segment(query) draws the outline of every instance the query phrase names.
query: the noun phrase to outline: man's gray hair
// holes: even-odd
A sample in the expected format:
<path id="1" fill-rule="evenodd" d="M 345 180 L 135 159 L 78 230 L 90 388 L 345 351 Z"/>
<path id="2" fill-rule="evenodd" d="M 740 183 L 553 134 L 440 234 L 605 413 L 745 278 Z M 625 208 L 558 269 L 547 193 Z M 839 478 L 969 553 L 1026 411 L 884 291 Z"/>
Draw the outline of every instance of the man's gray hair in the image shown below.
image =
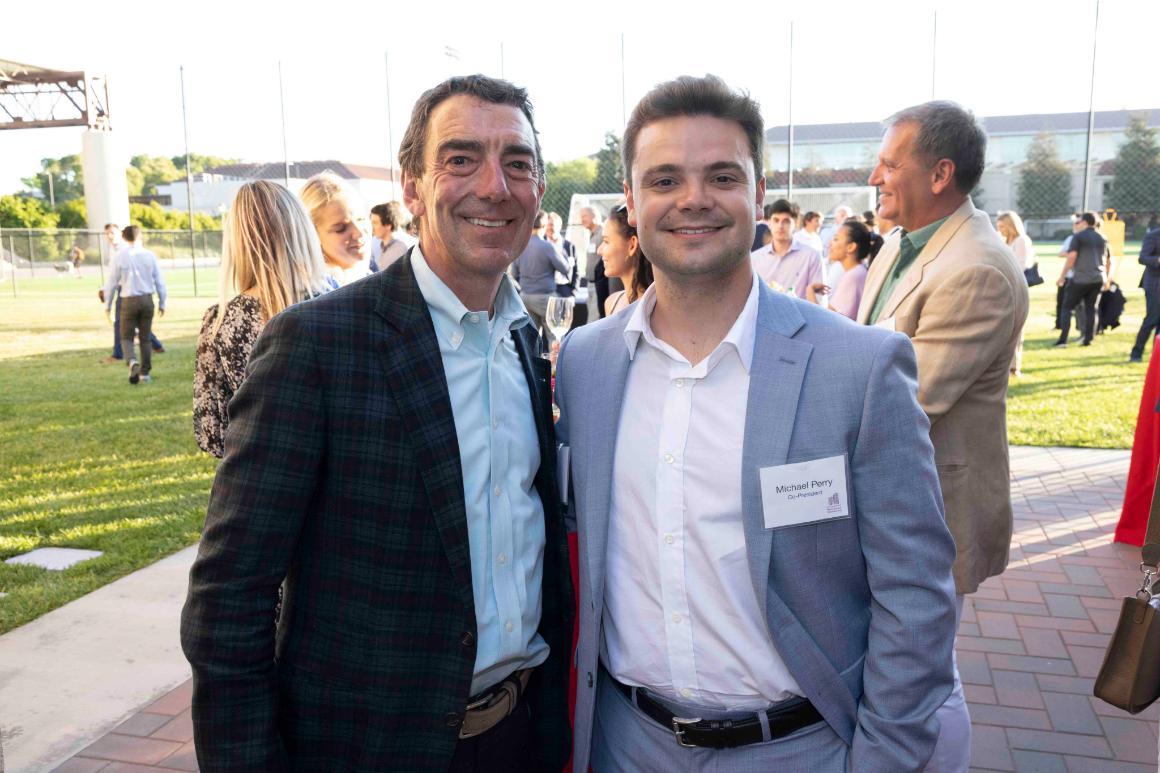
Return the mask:
<path id="1" fill-rule="evenodd" d="M 602 226 L 603 219 L 599 210 L 589 205 L 586 205 L 579 208 L 578 212 L 582 213 L 586 211 L 592 215 L 594 223 L 597 227 Z"/>
<path id="2" fill-rule="evenodd" d="M 981 178 L 984 169 L 987 137 L 984 129 L 972 112 L 952 101 L 938 100 L 903 109 L 888 118 L 885 122 L 887 128 L 903 123 L 914 123 L 919 126 L 914 148 L 932 165 L 943 159 L 949 159 L 955 164 L 954 183 L 959 193 L 968 194 L 975 188 Z"/>

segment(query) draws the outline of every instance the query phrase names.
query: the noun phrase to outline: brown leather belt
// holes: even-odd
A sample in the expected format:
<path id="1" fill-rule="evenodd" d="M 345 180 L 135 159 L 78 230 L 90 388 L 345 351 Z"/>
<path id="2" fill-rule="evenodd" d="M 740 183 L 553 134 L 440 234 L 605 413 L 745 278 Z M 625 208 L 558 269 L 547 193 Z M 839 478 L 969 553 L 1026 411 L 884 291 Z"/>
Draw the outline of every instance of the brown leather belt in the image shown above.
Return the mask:
<path id="1" fill-rule="evenodd" d="M 491 729 L 515 710 L 529 682 L 532 669 L 525 669 L 514 673 L 467 705 L 464 719 L 459 732 L 459 738 L 464 739 L 479 735 Z"/>

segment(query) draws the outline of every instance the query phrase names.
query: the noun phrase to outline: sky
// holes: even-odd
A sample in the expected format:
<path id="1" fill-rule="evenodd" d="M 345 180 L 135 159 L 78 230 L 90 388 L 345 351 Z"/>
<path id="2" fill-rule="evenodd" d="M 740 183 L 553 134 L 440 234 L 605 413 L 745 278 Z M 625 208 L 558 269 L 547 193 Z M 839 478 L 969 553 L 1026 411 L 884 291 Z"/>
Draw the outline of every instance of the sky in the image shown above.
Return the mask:
<path id="1" fill-rule="evenodd" d="M 476 72 L 503 76 L 529 89 L 546 158 L 558 162 L 598 151 L 606 131 L 621 132 L 626 112 L 653 84 L 681 74 L 715 73 L 759 100 L 767 126 L 789 123 L 797 124 L 880 120 L 899 108 L 935 97 L 956 100 L 983 116 L 1088 110 L 1094 38 L 1097 43 L 1096 110 L 1160 108 L 1160 79 L 1149 34 L 1160 28 L 1160 4 L 1154 0 L 1102 0 L 1096 40 L 1094 0 L 1005 0 L 882 2 L 761 3 L 714 0 L 711 14 L 691 17 L 668 2 L 563 5 L 556 8 L 519 0 L 491 8 L 456 0 L 409 5 L 335 0 L 317 7 L 233 2 L 210 0 L 189 4 L 59 0 L 53 3 L 7 2 L 0 30 L 0 60 L 108 74 L 113 131 L 124 154 L 176 155 L 184 152 L 179 68 L 184 68 L 190 151 L 257 162 L 283 159 L 279 63 L 282 74 L 288 155 L 292 161 L 330 159 L 389 167 L 417 95 L 449 75 Z M 82 128 L 0 131 L 0 194 L 21 190 L 20 178 L 38 171 L 41 158 L 80 152 Z"/>

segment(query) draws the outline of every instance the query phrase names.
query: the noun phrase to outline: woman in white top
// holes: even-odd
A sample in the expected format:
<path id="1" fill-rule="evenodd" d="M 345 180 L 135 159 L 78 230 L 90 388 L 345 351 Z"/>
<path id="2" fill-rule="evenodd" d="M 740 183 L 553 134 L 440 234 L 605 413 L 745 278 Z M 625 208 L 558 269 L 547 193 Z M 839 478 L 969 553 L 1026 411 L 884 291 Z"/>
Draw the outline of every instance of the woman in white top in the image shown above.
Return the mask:
<path id="1" fill-rule="evenodd" d="M 628 223 L 627 206 L 622 204 L 614 208 L 603 227 L 602 240 L 597 252 L 603 257 L 606 276 L 620 278 L 626 289 L 610 294 L 605 303 L 605 316 L 610 316 L 639 299 L 653 282 L 653 271 L 641 248 L 636 229 Z"/>
<path id="2" fill-rule="evenodd" d="M 829 301 L 829 309 L 855 320 L 868 272 L 866 262 L 875 256 L 883 243 L 883 238 L 871 230 L 866 224 L 852 218 L 842 223 L 835 231 L 829 246 L 828 261 L 842 265 L 843 270 Z M 828 293 L 831 288 L 819 282 L 807 287 L 807 300 L 811 303 L 817 303 L 816 295 Z"/>
<path id="3" fill-rule="evenodd" d="M 1032 240 L 1026 233 L 1022 218 L 1012 210 L 998 214 L 996 226 L 999 233 L 1012 251 L 1020 267 L 1024 270 L 1034 267 L 1037 262 Z M 1021 376 L 1022 349 L 1023 345 L 1023 332 L 1021 330 L 1019 339 L 1010 368 L 1011 376 Z"/>
<path id="4" fill-rule="evenodd" d="M 318 236 L 325 262 L 326 273 L 333 287 L 340 287 L 362 278 L 370 274 L 369 248 L 365 235 L 365 224 L 360 226 L 358 219 L 364 209 L 355 195 L 341 179 L 331 173 L 322 173 L 310 178 L 301 190 L 299 196 L 310 215 Z"/>

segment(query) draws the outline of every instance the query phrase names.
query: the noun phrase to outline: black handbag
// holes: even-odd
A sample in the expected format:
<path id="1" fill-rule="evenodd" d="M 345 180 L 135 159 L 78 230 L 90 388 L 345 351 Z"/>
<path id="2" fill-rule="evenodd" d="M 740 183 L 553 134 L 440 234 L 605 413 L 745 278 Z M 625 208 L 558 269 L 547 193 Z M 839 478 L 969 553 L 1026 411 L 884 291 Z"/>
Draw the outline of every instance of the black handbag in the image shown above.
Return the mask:
<path id="1" fill-rule="evenodd" d="M 1038 263 L 1035 263 L 1032 267 L 1024 269 L 1023 273 L 1028 287 L 1033 287 L 1044 283 L 1045 279 L 1039 274 Z"/>
<path id="2" fill-rule="evenodd" d="M 1136 595 L 1124 599 L 1116 628 L 1109 643 L 1104 660 L 1094 685 L 1094 696 L 1133 715 L 1143 711 L 1160 697 L 1160 611 L 1148 604 L 1157 587 L 1160 562 L 1160 516 L 1156 513 L 1160 507 L 1160 470 L 1156 480 L 1142 554 L 1141 569 L 1144 573 L 1144 580 Z"/>

